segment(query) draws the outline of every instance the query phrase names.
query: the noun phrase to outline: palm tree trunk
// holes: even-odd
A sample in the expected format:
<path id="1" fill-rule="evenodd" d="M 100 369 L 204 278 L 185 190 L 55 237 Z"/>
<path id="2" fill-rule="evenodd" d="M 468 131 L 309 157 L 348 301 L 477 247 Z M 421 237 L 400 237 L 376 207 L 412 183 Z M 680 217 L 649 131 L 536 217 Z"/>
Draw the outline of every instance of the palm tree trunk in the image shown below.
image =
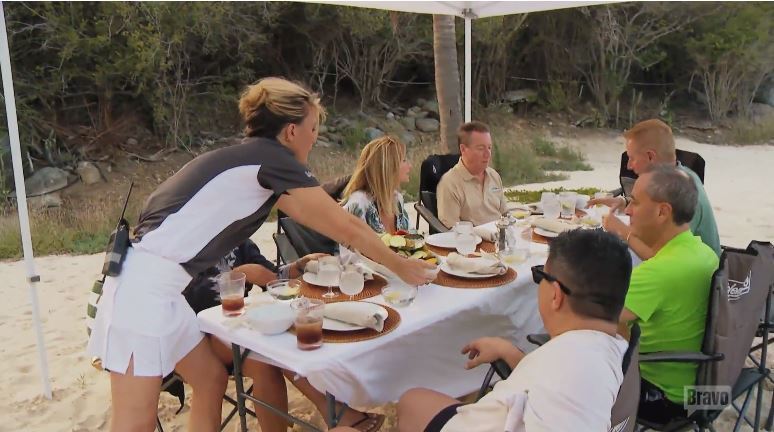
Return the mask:
<path id="1" fill-rule="evenodd" d="M 445 153 L 459 153 L 459 146 L 457 145 L 456 134 L 457 129 L 462 122 L 462 118 L 460 98 L 461 91 L 455 32 L 455 17 L 444 15 L 433 15 L 433 22 L 435 71 L 436 90 L 438 99 L 440 122 L 440 135 L 441 139 L 440 150 Z"/>

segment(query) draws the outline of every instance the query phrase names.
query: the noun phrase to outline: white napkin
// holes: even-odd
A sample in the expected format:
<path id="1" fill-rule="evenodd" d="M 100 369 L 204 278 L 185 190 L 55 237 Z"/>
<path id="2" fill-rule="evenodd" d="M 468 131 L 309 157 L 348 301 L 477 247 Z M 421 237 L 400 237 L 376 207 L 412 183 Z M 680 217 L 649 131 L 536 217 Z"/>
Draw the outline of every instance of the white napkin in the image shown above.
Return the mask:
<path id="1" fill-rule="evenodd" d="M 353 302 L 341 302 L 337 303 L 329 303 L 325 305 L 324 314 L 326 318 L 332 319 L 350 324 L 362 326 L 373 329 L 379 332 L 383 331 L 384 322 L 387 317 L 384 310 L 375 305 L 371 305 L 367 303 Z"/>
<path id="2" fill-rule="evenodd" d="M 473 228 L 474 233 L 481 238 L 486 241 L 495 242 L 497 241 L 498 233 L 496 227 L 481 225 L 483 226 L 477 226 Z"/>
<path id="3" fill-rule="evenodd" d="M 474 258 L 465 257 L 455 252 L 451 252 L 446 258 L 446 262 L 452 270 L 468 273 L 481 274 L 489 275 L 490 274 L 504 274 L 507 270 L 507 266 L 501 262 L 491 258 L 480 257 Z"/>
<path id="4" fill-rule="evenodd" d="M 363 276 L 365 280 L 373 280 L 373 272 L 369 268 L 359 262 L 356 266 Z M 311 260 L 307 262 L 305 269 L 305 273 L 311 273 L 316 274 L 319 270 L 319 260 Z"/>
<path id="5" fill-rule="evenodd" d="M 533 226 L 552 232 L 556 233 L 560 233 L 571 230 L 577 228 L 577 226 L 567 222 L 561 220 L 555 219 L 537 218 L 532 222 Z"/>

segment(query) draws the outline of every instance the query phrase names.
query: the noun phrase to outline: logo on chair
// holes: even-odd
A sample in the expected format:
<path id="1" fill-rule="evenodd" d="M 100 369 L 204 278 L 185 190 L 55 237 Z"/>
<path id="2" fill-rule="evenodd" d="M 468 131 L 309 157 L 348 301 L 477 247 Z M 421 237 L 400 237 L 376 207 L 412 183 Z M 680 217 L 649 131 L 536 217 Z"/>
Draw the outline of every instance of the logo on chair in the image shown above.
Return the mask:
<path id="1" fill-rule="evenodd" d="M 746 277 L 744 281 L 739 281 L 733 280 L 729 278 L 727 288 L 727 297 L 729 302 L 733 302 L 739 300 L 740 297 L 750 292 L 751 278 L 751 270 L 749 270 Z"/>

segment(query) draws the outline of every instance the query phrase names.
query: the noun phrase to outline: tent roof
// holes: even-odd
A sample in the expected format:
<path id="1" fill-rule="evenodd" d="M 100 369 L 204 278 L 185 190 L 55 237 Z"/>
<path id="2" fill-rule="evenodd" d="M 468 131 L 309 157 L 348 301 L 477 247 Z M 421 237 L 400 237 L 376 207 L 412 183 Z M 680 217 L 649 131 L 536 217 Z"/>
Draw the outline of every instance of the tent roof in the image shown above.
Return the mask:
<path id="1" fill-rule="evenodd" d="M 504 15 L 559 9 L 609 3 L 608 1 L 322 1 L 318 3 L 324 3 L 345 6 L 363 7 L 406 12 L 449 15 L 472 18 L 481 18 Z"/>

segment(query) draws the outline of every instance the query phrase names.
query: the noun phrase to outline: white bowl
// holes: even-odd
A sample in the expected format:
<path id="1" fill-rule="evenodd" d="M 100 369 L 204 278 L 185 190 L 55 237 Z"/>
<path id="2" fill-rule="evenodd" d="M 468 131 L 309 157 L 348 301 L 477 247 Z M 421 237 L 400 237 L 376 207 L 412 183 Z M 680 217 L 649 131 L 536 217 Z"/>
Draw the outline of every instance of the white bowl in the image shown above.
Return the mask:
<path id="1" fill-rule="evenodd" d="M 578 194 L 576 198 L 576 208 L 579 209 L 584 209 L 587 207 L 590 197 L 591 196 L 587 195 Z"/>
<path id="2" fill-rule="evenodd" d="M 294 314 L 289 305 L 284 303 L 275 303 L 260 306 L 249 309 L 245 315 L 251 327 L 266 335 L 273 335 L 282 333 L 288 330 L 294 322 Z"/>

